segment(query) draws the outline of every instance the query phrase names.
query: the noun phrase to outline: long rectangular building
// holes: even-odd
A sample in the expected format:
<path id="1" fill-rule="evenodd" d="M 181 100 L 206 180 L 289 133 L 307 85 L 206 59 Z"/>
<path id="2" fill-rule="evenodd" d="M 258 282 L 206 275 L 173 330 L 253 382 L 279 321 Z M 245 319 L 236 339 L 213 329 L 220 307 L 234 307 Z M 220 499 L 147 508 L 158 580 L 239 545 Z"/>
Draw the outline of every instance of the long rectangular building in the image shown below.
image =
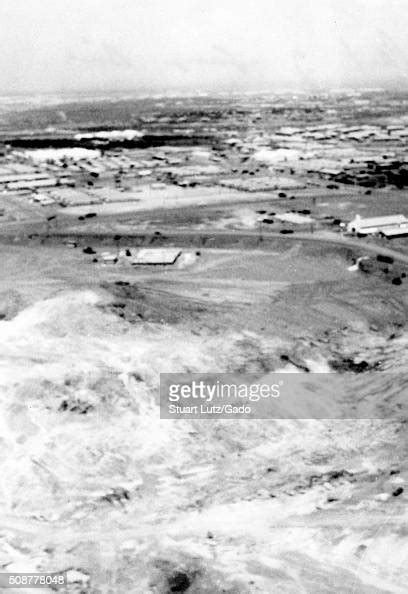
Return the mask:
<path id="1" fill-rule="evenodd" d="M 39 179 L 20 181 L 10 182 L 5 186 L 7 190 L 15 191 L 32 190 L 49 187 L 54 187 L 60 185 L 66 185 L 71 186 L 75 185 L 75 181 L 71 177 L 54 178 L 48 177 L 44 179 Z"/>
<path id="2" fill-rule="evenodd" d="M 388 229 L 408 229 L 408 220 L 404 215 L 401 214 L 397 215 L 391 215 L 385 216 L 364 218 L 357 214 L 354 219 L 347 224 L 347 231 L 351 233 L 368 235 L 369 234 L 376 234 L 384 231 Z"/>
<path id="3" fill-rule="evenodd" d="M 182 252 L 179 248 L 148 248 L 139 250 L 136 256 L 132 261 L 132 265 L 171 265 L 175 263 L 180 256 Z"/>
<path id="4" fill-rule="evenodd" d="M 0 184 L 5 184 L 21 182 L 28 181 L 41 180 L 49 178 L 49 175 L 46 171 L 42 173 L 16 173 L 0 174 Z"/>

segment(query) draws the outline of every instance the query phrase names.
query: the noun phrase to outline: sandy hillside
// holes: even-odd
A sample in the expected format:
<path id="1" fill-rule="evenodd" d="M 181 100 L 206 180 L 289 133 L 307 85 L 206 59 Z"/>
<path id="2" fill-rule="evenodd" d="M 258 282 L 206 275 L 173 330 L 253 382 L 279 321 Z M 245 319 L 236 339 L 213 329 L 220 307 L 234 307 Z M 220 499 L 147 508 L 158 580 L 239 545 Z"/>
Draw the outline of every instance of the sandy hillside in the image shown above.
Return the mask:
<path id="1" fill-rule="evenodd" d="M 407 573 L 405 482 L 408 476 L 405 424 L 395 420 L 160 421 L 157 408 L 158 374 L 162 371 L 222 370 L 242 354 L 243 335 L 200 337 L 185 329 L 151 323 L 132 325 L 101 308 L 108 298 L 104 291 L 65 291 L 27 307 L 10 320 L 1 322 L 1 410 L 2 438 L 1 475 L 2 532 L 0 562 L 6 572 L 19 567 L 41 570 L 78 569 L 78 574 L 71 573 L 69 591 L 159 593 L 185 591 L 197 593 L 246 592 L 404 592 Z M 403 336 L 389 359 L 406 349 Z"/>

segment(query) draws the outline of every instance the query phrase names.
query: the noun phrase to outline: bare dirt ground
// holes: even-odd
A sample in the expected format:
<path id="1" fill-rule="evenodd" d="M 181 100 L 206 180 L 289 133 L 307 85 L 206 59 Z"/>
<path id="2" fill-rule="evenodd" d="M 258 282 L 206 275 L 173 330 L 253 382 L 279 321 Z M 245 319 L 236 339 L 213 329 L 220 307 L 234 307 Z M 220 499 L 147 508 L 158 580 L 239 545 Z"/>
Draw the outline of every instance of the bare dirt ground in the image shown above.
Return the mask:
<path id="1" fill-rule="evenodd" d="M 393 286 L 386 278 L 349 272 L 345 248 L 284 243 L 281 249 L 249 251 L 200 249 L 200 255 L 186 268 L 132 268 L 128 265 L 106 267 L 78 249 L 52 245 L 1 245 L 1 332 L 2 488 L 0 559 L 4 571 L 77 569 L 78 573 L 66 592 L 161 594 L 183 591 L 199 594 L 287 592 L 345 593 L 401 593 L 406 591 L 407 531 L 406 483 L 408 475 L 405 421 L 398 418 L 397 404 L 407 385 L 402 369 L 406 362 L 406 298 L 404 286 Z M 375 399 L 376 419 L 326 420 L 281 419 L 258 421 L 161 421 L 157 412 L 158 373 L 207 370 L 263 373 L 304 363 L 314 370 L 327 370 L 331 360 L 346 357 L 380 363 L 393 377 L 377 385 L 362 373 L 351 383 L 357 397 Z M 385 399 L 392 413 L 385 421 L 381 407 Z"/>
<path id="2" fill-rule="evenodd" d="M 252 196 L 247 193 L 219 187 L 181 188 L 174 186 L 168 186 L 164 189 L 156 190 L 146 186 L 139 192 L 123 192 L 123 202 L 113 202 L 88 206 L 69 206 L 64 213 L 76 216 L 85 214 L 91 210 L 102 216 L 119 215 L 146 210 L 153 211 L 160 209 L 170 209 L 205 205 L 230 204 L 235 202 L 256 201 L 262 193 Z"/>

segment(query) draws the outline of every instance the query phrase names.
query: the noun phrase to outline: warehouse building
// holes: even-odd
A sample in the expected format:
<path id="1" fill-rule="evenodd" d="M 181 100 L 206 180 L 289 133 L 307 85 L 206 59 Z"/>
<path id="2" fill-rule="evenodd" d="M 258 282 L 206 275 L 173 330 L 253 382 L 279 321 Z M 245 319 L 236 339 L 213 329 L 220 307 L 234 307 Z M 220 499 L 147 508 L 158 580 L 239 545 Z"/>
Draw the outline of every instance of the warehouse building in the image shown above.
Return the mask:
<path id="1" fill-rule="evenodd" d="M 5 185 L 5 189 L 14 191 L 18 191 L 33 190 L 43 188 L 59 186 L 59 185 L 74 186 L 75 182 L 73 178 L 67 177 L 55 178 L 47 177 L 43 179 L 39 179 L 16 181 L 10 182 Z"/>
<path id="2" fill-rule="evenodd" d="M 398 229 L 400 235 L 401 235 L 408 231 L 408 220 L 404 215 L 401 214 L 397 215 L 393 215 L 377 217 L 364 218 L 357 214 L 354 219 L 347 224 L 347 231 L 350 233 L 365 235 L 371 235 L 380 234 L 387 236 L 393 233 L 395 235 Z"/>
<path id="3" fill-rule="evenodd" d="M 20 173 L 16 173 L 12 172 L 3 174 L 0 175 L 0 185 L 5 185 L 10 183 L 14 183 L 30 181 L 34 181 L 48 179 L 49 177 L 48 172 L 38 173 L 34 173 L 30 172 Z"/>
<path id="4" fill-rule="evenodd" d="M 182 251 L 177 248 L 148 248 L 139 250 L 136 256 L 132 261 L 132 265 L 173 265 L 181 255 Z"/>
<path id="5" fill-rule="evenodd" d="M 387 239 L 399 238 L 400 237 L 408 236 L 408 225 L 404 226 L 388 227 L 380 231 L 379 235 Z"/>

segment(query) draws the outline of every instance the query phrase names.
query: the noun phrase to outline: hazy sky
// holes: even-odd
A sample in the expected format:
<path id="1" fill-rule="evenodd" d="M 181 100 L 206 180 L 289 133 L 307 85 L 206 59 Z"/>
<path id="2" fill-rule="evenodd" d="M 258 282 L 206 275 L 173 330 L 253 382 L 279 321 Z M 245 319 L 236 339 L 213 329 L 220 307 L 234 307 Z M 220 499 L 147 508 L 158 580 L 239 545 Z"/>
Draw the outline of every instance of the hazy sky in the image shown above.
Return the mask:
<path id="1" fill-rule="evenodd" d="M 289 86 L 300 88 L 315 86 L 374 86 L 390 84 L 408 87 L 408 0 L 0 0 L 0 93 L 28 91 L 120 90 L 209 89 L 274 89 Z"/>

